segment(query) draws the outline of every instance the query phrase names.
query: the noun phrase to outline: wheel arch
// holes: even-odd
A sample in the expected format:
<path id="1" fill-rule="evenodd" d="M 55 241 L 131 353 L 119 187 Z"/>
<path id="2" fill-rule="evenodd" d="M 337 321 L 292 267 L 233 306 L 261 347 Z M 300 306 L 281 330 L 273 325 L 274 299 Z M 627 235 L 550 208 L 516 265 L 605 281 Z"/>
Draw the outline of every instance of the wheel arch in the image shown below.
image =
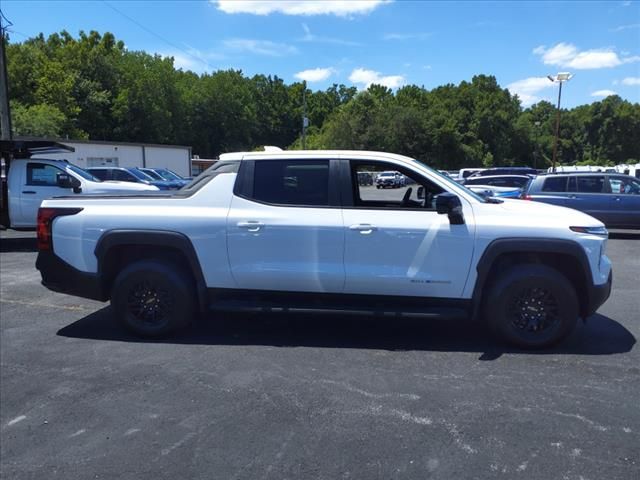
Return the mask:
<path id="1" fill-rule="evenodd" d="M 120 271 L 134 260 L 157 258 L 171 262 L 184 264 L 185 268 L 192 277 L 196 287 L 196 292 L 199 308 L 203 311 L 206 304 L 206 284 L 200 263 L 194 247 L 189 238 L 182 233 L 166 230 L 111 230 L 104 233 L 97 242 L 94 252 L 98 263 L 97 274 L 100 279 L 103 292 L 110 294 L 113 282 Z"/>
<path id="2" fill-rule="evenodd" d="M 579 305 L 580 315 L 584 318 L 590 314 L 592 277 L 591 268 L 586 253 L 580 244 L 570 240 L 546 238 L 505 238 L 492 241 L 484 251 L 476 267 L 477 271 L 477 280 L 472 294 L 473 306 L 473 318 L 478 320 L 482 307 L 483 299 L 492 281 L 503 268 L 519 263 L 538 263 L 548 265 L 566 276 L 573 285 L 580 300 Z"/>

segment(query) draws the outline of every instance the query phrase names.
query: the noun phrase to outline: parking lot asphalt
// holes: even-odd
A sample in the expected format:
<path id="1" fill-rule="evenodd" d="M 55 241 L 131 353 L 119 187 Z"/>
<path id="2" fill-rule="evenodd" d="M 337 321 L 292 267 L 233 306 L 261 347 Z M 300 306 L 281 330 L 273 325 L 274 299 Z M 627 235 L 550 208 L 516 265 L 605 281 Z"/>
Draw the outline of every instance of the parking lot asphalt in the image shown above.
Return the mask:
<path id="1" fill-rule="evenodd" d="M 614 289 L 607 303 L 563 344 L 550 350 L 529 353 L 495 344 L 480 327 L 466 322 L 332 316 L 220 315 L 203 318 L 197 326 L 177 336 L 149 343 L 128 335 L 112 321 L 108 305 L 49 292 L 39 284 L 33 235 L 2 231 L 0 265 L 0 477 L 6 479 L 72 479 L 109 478 L 164 479 L 435 478 L 640 479 L 640 355 L 635 341 L 640 334 L 640 234 L 622 233 L 609 241 L 608 252 L 614 264 Z"/>

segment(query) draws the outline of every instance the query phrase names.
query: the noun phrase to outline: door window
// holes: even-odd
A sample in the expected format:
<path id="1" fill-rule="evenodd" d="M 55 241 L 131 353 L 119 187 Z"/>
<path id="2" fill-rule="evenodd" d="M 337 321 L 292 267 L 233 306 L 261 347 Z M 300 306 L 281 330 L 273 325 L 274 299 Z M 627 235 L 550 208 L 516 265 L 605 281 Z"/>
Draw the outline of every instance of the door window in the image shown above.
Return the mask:
<path id="1" fill-rule="evenodd" d="M 577 182 L 578 192 L 583 193 L 605 193 L 605 176 L 577 176 Z"/>
<path id="2" fill-rule="evenodd" d="M 49 164 L 33 163 L 27 163 L 27 185 L 36 186 L 57 186 L 57 175 L 65 172 L 58 168 Z"/>
<path id="3" fill-rule="evenodd" d="M 412 172 L 400 168 L 395 165 L 379 162 L 367 162 L 351 161 L 351 176 L 353 184 L 353 200 L 354 206 L 369 209 L 373 208 L 396 209 L 416 209 L 435 210 L 435 197 L 439 194 L 445 192 L 442 188 L 428 180 Z"/>
<path id="4" fill-rule="evenodd" d="M 329 206 L 329 160 L 312 160 L 308 161 L 292 160 L 263 160 L 255 162 L 253 191 L 252 198 L 258 201 L 271 204 L 282 205 L 309 206 Z"/>
<path id="5" fill-rule="evenodd" d="M 124 170 L 112 170 L 112 176 L 113 180 L 132 182 L 137 182 L 137 180 L 135 176 L 128 172 Z"/>
<path id="6" fill-rule="evenodd" d="M 614 177 L 610 177 L 609 180 L 612 192 L 612 193 L 617 194 L 631 194 L 640 195 L 640 182 L 636 180 L 631 177 L 627 178 Z"/>

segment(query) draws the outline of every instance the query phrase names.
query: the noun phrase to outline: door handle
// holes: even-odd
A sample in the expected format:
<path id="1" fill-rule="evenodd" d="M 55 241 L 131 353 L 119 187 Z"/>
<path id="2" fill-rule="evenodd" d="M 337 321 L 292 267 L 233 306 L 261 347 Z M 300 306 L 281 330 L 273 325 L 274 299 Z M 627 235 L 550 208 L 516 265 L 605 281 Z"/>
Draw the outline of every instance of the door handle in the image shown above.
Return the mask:
<path id="1" fill-rule="evenodd" d="M 577 198 L 576 195 L 568 195 L 568 198 L 573 199 Z"/>
<path id="2" fill-rule="evenodd" d="M 257 232 L 262 228 L 265 226 L 264 223 L 257 221 L 246 221 L 244 222 L 238 222 L 237 225 L 240 228 L 246 229 L 250 232 Z"/>
<path id="3" fill-rule="evenodd" d="M 36 192 L 34 191 L 22 191 L 22 194 L 36 194 Z"/>
<path id="4" fill-rule="evenodd" d="M 619 197 L 614 197 L 617 202 L 620 202 L 621 200 L 621 198 Z"/>
<path id="5" fill-rule="evenodd" d="M 353 231 L 357 231 L 364 235 L 368 235 L 377 230 L 377 227 L 373 225 L 369 224 L 357 224 L 349 226 L 351 227 L 348 228 Z"/>

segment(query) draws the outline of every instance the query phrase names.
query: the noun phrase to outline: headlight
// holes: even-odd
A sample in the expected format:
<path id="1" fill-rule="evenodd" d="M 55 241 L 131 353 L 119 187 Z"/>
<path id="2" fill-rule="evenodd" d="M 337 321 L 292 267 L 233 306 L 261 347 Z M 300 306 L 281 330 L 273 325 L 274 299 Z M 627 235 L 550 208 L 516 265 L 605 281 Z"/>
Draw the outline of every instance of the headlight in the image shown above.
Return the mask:
<path id="1" fill-rule="evenodd" d="M 595 235 L 601 236 L 608 237 L 608 230 L 604 227 L 585 227 L 571 226 L 570 229 L 575 232 L 579 233 Z"/>

